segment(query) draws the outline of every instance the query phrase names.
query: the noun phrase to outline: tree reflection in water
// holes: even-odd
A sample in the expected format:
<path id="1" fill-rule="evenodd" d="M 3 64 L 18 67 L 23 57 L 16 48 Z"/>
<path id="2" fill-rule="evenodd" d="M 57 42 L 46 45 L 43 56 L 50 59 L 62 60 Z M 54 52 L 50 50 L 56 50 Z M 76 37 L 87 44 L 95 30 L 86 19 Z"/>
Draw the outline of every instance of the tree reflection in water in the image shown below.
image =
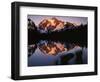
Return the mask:
<path id="1" fill-rule="evenodd" d="M 84 44 L 84 46 L 80 44 L 76 43 L 71 43 L 56 41 L 52 41 L 42 40 L 37 43 L 35 43 L 33 44 L 28 46 L 28 66 L 41 66 L 56 65 L 64 65 L 79 64 L 87 64 L 87 48 Z"/>

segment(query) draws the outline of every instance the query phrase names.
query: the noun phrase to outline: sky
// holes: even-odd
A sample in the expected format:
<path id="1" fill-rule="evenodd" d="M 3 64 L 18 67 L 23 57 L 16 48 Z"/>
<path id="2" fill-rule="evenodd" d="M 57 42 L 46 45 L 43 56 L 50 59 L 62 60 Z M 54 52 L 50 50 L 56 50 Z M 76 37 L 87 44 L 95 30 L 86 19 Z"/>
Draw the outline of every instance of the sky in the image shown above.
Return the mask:
<path id="1" fill-rule="evenodd" d="M 86 17 L 80 17 L 66 16 L 57 16 L 43 15 L 28 15 L 27 17 L 31 19 L 33 21 L 34 21 L 37 26 L 38 26 L 38 25 L 42 20 L 47 19 L 54 17 L 58 19 L 59 20 L 66 22 L 69 22 L 74 23 L 79 25 L 82 24 L 87 24 L 88 22 L 88 18 Z"/>

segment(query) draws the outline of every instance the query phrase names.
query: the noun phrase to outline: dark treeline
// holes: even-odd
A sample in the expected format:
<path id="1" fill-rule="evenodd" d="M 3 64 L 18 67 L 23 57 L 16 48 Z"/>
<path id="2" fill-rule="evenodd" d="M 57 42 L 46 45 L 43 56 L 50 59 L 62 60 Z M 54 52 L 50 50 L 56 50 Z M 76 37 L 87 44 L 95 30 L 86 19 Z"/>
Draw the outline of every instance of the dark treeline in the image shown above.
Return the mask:
<path id="1" fill-rule="evenodd" d="M 59 31 L 58 33 L 58 31 L 45 33 L 40 33 L 39 31 L 31 29 L 28 29 L 28 44 L 31 44 L 35 42 L 35 41 L 42 40 L 51 40 L 56 41 L 56 40 L 60 41 L 58 40 L 63 41 L 65 41 L 72 42 L 70 41 L 75 42 L 79 42 L 83 44 L 86 44 L 87 46 L 87 31 L 88 33 L 87 29 L 87 25 L 82 26 L 82 24 L 80 27 L 73 29 L 68 29 L 63 31 Z"/>

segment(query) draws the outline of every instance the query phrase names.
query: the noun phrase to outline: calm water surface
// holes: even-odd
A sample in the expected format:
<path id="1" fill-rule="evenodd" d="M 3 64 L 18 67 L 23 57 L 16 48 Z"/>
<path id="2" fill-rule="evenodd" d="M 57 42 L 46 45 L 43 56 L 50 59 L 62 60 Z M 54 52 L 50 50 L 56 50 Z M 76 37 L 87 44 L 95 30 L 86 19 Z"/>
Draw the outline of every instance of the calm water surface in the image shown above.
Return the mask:
<path id="1" fill-rule="evenodd" d="M 87 47 L 84 45 L 82 45 L 78 43 L 69 43 L 65 41 L 64 42 L 62 41 L 63 42 L 59 41 L 54 41 L 40 40 L 39 42 L 34 44 L 28 45 L 28 66 L 42 66 L 57 65 L 72 65 L 76 64 L 74 65 L 81 64 L 87 64 L 87 52 L 88 54 Z"/>

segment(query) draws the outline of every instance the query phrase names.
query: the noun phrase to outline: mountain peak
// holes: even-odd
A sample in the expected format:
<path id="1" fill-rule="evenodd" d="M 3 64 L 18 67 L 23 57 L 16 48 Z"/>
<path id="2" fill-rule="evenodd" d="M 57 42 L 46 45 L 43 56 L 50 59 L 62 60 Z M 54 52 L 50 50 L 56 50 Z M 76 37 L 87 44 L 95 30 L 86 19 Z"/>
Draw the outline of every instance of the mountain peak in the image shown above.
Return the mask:
<path id="1" fill-rule="evenodd" d="M 42 29 L 46 31 L 51 30 L 53 31 L 62 29 L 63 27 L 64 29 L 64 22 L 60 20 L 56 19 L 58 18 L 52 17 L 54 18 L 44 19 L 44 20 L 40 22 L 39 27 L 41 29 L 42 31 Z"/>
<path id="2" fill-rule="evenodd" d="M 75 23 L 72 23 L 67 21 L 63 21 L 59 19 L 55 18 L 57 17 L 51 17 L 53 18 L 44 19 L 41 21 L 40 22 L 37 27 L 34 22 L 30 19 L 28 19 L 28 27 L 29 29 L 38 30 L 38 32 L 43 33 L 47 33 L 50 32 L 48 33 L 58 31 L 59 32 L 63 30 L 64 31 L 68 29 L 76 29 L 80 27 L 81 26 Z"/>

